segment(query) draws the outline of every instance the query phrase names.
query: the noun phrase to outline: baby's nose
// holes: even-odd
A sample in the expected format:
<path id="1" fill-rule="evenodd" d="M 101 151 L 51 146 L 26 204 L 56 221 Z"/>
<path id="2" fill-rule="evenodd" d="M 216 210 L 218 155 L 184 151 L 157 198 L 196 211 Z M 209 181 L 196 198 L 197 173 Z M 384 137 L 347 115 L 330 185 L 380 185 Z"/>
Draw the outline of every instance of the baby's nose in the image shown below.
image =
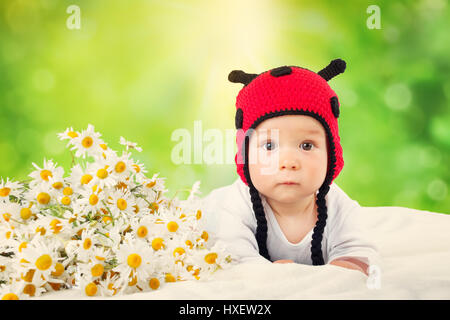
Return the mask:
<path id="1" fill-rule="evenodd" d="M 300 163 L 298 160 L 298 159 L 290 157 L 285 157 L 281 159 L 280 160 L 280 170 L 290 169 L 291 170 L 298 170 L 300 167 Z"/>

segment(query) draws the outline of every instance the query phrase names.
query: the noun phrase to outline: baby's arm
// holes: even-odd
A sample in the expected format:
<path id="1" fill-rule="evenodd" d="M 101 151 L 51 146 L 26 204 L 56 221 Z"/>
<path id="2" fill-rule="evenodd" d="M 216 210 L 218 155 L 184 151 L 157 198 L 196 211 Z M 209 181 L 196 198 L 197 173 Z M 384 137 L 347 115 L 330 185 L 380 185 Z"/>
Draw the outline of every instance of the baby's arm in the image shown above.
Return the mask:
<path id="1" fill-rule="evenodd" d="M 350 269 L 357 270 L 362 272 L 366 275 L 368 275 L 368 265 L 364 263 L 358 259 L 351 257 L 341 257 L 329 262 L 329 264 L 338 266 Z"/>

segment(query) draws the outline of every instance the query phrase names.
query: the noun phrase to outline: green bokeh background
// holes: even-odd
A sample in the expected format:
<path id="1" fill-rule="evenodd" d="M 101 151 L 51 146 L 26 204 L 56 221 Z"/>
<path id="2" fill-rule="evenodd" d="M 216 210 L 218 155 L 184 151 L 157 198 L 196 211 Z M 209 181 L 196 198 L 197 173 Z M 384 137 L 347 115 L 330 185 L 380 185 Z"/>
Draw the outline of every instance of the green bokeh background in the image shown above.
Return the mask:
<path id="1" fill-rule="evenodd" d="M 193 133 L 195 120 L 201 120 L 202 130 L 219 129 L 225 137 L 225 130 L 234 130 L 235 98 L 242 85 L 228 83 L 227 74 L 235 68 L 255 74 L 282 65 L 299 65 L 318 72 L 336 57 L 347 61 L 347 72 L 329 82 L 341 101 L 340 131 L 345 163 L 344 169 L 335 181 L 348 195 L 364 206 L 400 206 L 450 214 L 450 76 L 450 9 L 446 0 L 401 1 L 283 1 L 191 0 L 187 1 L 113 0 L 2 0 L 0 4 L 0 176 L 23 180 L 32 170 L 32 162 L 42 165 L 44 157 L 55 161 L 69 171 L 72 156 L 55 134 L 69 127 L 82 131 L 91 123 L 111 147 L 119 148 L 119 136 L 138 143 L 144 150 L 133 157 L 145 163 L 150 175 L 157 172 L 166 179 L 170 196 L 200 180 L 202 194 L 231 183 L 237 178 L 233 153 L 224 158 L 225 164 L 174 164 L 171 157 L 172 148 L 178 143 L 170 138 L 175 129 L 185 128 Z M 65 11 L 73 3 L 81 9 L 81 29 L 68 29 L 66 22 L 71 15 Z M 381 29 L 368 29 L 367 19 L 372 15 L 365 10 L 374 3 L 380 7 Z"/>

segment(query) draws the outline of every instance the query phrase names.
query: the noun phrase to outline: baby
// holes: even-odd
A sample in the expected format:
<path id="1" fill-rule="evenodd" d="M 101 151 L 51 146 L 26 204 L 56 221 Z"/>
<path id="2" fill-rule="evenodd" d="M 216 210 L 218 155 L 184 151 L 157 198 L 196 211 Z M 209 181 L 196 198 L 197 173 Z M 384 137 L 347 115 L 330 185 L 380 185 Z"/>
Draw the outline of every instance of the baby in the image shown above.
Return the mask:
<path id="1" fill-rule="evenodd" d="M 232 71 L 228 78 L 232 82 L 245 84 L 237 96 L 236 105 L 237 109 L 235 118 L 237 133 L 236 139 L 238 150 L 235 159 L 239 177 L 233 184 L 213 190 L 204 200 L 206 220 L 212 233 L 227 244 L 228 248 L 241 262 L 286 263 L 297 263 L 313 265 L 328 264 L 361 271 L 367 276 L 369 265 L 378 264 L 379 258 L 376 247 L 365 237 L 365 233 L 357 223 L 361 207 L 357 202 L 349 198 L 333 181 L 341 171 L 344 163 L 338 130 L 339 104 L 336 94 L 328 84 L 328 80 L 345 71 L 346 65 L 342 59 L 332 61 L 327 67 L 316 73 L 304 68 L 283 66 L 258 74 L 248 74 L 242 71 Z"/>

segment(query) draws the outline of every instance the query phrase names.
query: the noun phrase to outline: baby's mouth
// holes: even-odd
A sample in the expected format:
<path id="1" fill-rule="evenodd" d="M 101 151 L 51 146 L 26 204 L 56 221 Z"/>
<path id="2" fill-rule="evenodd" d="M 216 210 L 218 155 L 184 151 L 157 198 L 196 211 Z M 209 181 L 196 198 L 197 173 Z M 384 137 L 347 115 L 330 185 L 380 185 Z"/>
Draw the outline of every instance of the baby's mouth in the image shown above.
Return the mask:
<path id="1" fill-rule="evenodd" d="M 299 185 L 299 183 L 292 181 L 286 181 L 279 183 L 282 185 L 287 185 L 291 186 L 292 184 L 292 186 Z"/>

